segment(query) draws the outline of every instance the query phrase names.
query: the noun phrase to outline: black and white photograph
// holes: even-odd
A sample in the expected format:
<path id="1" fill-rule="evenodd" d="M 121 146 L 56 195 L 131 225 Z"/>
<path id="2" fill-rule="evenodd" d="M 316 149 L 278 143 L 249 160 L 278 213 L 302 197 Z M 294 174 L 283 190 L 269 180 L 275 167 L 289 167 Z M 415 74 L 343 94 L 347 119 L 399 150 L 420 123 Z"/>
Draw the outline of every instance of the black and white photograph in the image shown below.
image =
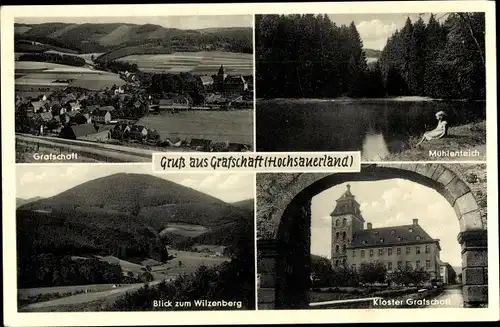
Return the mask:
<path id="1" fill-rule="evenodd" d="M 486 93 L 485 12 L 430 12 L 425 13 L 349 14 L 333 14 L 256 15 L 255 25 L 256 71 L 256 147 L 258 151 L 361 151 L 363 161 L 484 161 L 486 157 Z"/>
<path id="2" fill-rule="evenodd" d="M 85 165 L 48 164 L 43 166 L 25 165 L 16 168 L 17 305 L 19 312 L 77 312 L 98 311 L 255 310 L 254 175 L 241 173 L 209 174 L 152 174 L 149 164 Z"/>
<path id="3" fill-rule="evenodd" d="M 14 27 L 16 163 L 42 162 L 150 162 L 152 152 L 183 151 L 241 152 L 253 150 L 253 15 L 193 16 L 113 17 L 38 17 L 16 18 Z"/>
<path id="4" fill-rule="evenodd" d="M 257 178 L 258 296 L 259 309 L 354 309 L 437 308 L 483 308 L 488 306 L 488 285 L 486 191 L 486 168 L 484 164 L 430 164 L 376 165 L 364 165 L 360 173 L 334 174 L 258 174 Z"/>

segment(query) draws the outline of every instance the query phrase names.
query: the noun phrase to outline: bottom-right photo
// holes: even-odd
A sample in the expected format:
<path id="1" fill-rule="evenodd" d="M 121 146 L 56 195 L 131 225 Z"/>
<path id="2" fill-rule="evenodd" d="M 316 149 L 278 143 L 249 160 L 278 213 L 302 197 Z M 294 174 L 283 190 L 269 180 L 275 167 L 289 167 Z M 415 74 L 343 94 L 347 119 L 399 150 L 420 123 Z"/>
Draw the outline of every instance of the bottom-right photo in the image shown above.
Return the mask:
<path id="1" fill-rule="evenodd" d="M 355 309 L 432 308 L 483 308 L 488 306 L 487 217 L 487 176 L 485 164 L 372 164 L 362 165 L 361 171 L 356 173 L 257 173 L 257 267 L 258 309 Z"/>

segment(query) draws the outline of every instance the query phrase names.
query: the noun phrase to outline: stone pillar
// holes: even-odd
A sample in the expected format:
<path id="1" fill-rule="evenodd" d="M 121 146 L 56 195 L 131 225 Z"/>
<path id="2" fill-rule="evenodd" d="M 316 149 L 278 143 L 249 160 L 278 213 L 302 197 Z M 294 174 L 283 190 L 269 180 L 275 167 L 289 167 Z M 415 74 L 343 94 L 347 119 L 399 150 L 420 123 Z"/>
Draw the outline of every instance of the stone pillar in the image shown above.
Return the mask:
<path id="1" fill-rule="evenodd" d="M 458 240 L 461 245 L 462 251 L 462 281 L 463 289 L 464 307 L 487 307 L 488 303 L 488 268 L 487 245 L 487 230 L 480 229 L 461 232 L 458 237 Z"/>
<path id="2" fill-rule="evenodd" d="M 310 275 L 310 234 L 311 216 L 310 199 L 303 201 L 295 199 L 287 206 L 282 218 L 278 234 L 276 269 L 276 284 L 275 309 L 298 309 L 309 308 L 309 292 L 311 284 Z"/>
<path id="3" fill-rule="evenodd" d="M 277 255 L 276 242 L 275 240 L 257 240 L 257 269 L 258 279 L 257 283 L 258 305 L 258 310 L 267 309 L 274 309 L 275 305 L 276 268 L 276 259 Z"/>

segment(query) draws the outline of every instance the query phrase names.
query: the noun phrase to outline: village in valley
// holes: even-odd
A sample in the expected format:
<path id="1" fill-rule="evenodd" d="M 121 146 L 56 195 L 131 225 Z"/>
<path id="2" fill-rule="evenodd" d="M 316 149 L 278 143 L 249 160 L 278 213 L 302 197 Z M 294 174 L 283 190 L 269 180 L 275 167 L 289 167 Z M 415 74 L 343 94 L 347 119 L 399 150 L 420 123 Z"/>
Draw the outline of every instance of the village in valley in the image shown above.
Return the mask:
<path id="1" fill-rule="evenodd" d="M 33 40 L 38 38 L 16 34 L 15 93 L 15 131 L 19 137 L 27 136 L 57 142 L 55 139 L 77 140 L 168 152 L 170 147 L 178 151 L 250 151 L 253 145 L 253 63 L 251 54 L 227 51 L 228 43 L 203 45 L 189 48 L 175 45 L 164 54 L 148 54 L 142 47 L 137 55 L 116 54 L 114 49 L 104 53 L 77 53 Z"/>

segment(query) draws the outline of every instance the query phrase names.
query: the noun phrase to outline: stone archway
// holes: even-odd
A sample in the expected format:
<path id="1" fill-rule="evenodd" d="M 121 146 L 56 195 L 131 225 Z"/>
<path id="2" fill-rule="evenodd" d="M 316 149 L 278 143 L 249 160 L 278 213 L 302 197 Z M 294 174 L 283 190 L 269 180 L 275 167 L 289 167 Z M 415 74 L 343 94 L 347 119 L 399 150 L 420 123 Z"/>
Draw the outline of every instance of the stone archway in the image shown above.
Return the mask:
<path id="1" fill-rule="evenodd" d="M 262 287 L 275 290 L 259 297 L 260 307 L 287 308 L 307 308 L 309 304 L 308 294 L 310 286 L 310 232 L 311 214 L 310 209 L 312 197 L 333 186 L 349 181 L 362 181 L 401 178 L 432 188 L 442 195 L 454 208 L 460 228 L 458 239 L 462 249 L 462 275 L 464 307 L 484 306 L 487 302 L 487 265 L 486 208 L 485 193 L 480 189 L 485 187 L 485 180 L 480 187 L 472 187 L 473 181 L 468 181 L 466 164 L 445 165 L 441 164 L 373 164 L 363 165 L 360 173 L 313 173 L 291 174 L 258 174 L 258 185 L 264 185 L 258 192 L 257 196 L 258 248 L 259 253 L 258 268 Z M 456 167 L 463 167 L 462 171 L 456 171 Z"/>

